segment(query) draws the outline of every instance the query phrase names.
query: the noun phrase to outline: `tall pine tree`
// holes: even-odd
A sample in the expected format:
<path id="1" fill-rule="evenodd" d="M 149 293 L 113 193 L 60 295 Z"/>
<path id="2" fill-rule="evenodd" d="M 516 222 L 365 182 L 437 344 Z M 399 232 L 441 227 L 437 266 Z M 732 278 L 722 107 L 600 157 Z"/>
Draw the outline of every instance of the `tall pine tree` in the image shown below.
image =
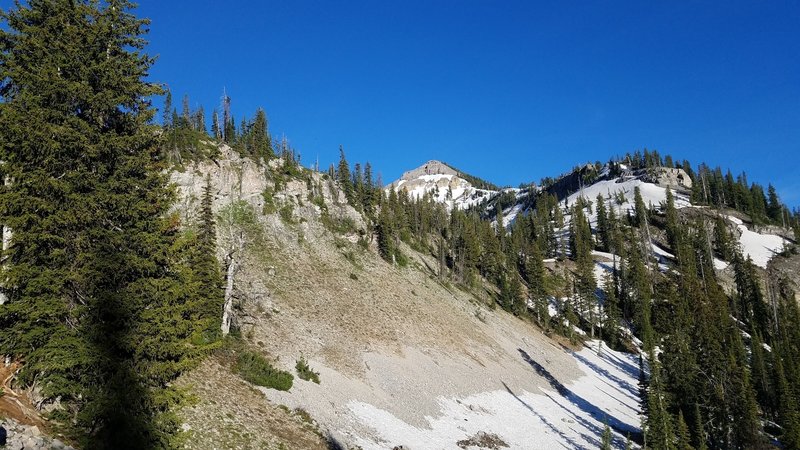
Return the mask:
<path id="1" fill-rule="evenodd" d="M 21 3 L 1 16 L 4 23 L 0 30 L 0 159 L 12 183 L 0 189 L 0 221 L 14 231 L 6 257 L 9 302 L 0 309 L 0 349 L 25 363 L 18 380 L 24 384 L 37 383 L 45 400 L 59 398 L 75 414 L 59 409 L 55 415 L 89 448 L 147 448 L 168 446 L 178 423 L 171 411 L 179 397 L 170 385 L 180 371 L 191 365 L 193 349 L 186 342 L 192 330 L 187 307 L 191 302 L 179 281 L 181 270 L 172 270 L 170 257 L 178 225 L 176 217 L 167 214 L 174 195 L 158 162 L 158 135 L 151 124 L 155 112 L 147 99 L 161 90 L 155 85 L 144 81 L 154 60 L 145 54 L 142 36 L 148 23 L 131 14 L 132 3 L 124 0 L 92 1 L 52 0 Z"/>

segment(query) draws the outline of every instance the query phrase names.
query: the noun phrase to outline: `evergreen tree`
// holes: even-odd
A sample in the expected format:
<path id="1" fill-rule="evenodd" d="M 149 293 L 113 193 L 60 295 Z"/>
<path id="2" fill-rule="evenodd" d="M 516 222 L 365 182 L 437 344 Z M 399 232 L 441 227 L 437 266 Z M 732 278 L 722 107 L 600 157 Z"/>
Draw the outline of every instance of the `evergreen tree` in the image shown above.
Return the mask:
<path id="1" fill-rule="evenodd" d="M 640 402 L 640 408 L 643 424 L 645 421 L 649 414 L 649 406 L 648 385 L 649 381 L 645 369 L 643 354 L 639 353 L 638 387 L 638 391 Z M 643 426 L 643 431 L 647 428 Z"/>
<path id="2" fill-rule="evenodd" d="M 200 106 L 194 115 L 193 125 L 194 129 L 200 132 L 204 135 L 208 134 L 207 133 L 206 122 L 204 108 Z"/>
<path id="3" fill-rule="evenodd" d="M 647 210 L 643 200 L 639 186 L 634 187 L 634 220 L 633 225 L 640 228 L 646 226 L 648 219 L 647 214 Z"/>
<path id="4" fill-rule="evenodd" d="M 714 248 L 722 260 L 729 261 L 733 260 L 734 249 L 731 236 L 725 221 L 720 215 L 715 219 L 714 236 Z"/>
<path id="5" fill-rule="evenodd" d="M 181 125 L 184 127 L 190 127 L 191 122 L 190 118 L 191 114 L 190 108 L 189 95 L 184 95 L 182 102 Z"/>
<path id="6" fill-rule="evenodd" d="M 667 409 L 667 402 L 665 388 L 661 373 L 661 364 L 655 357 L 654 352 L 650 351 L 649 361 L 651 370 L 647 388 L 647 412 L 646 421 L 647 445 L 651 448 L 661 450 L 667 450 L 674 449 L 674 440 L 671 415 Z"/>
<path id="7" fill-rule="evenodd" d="M 666 192 L 666 202 L 665 215 L 666 223 L 665 225 L 668 242 L 673 251 L 677 251 L 679 245 L 678 241 L 679 237 L 679 227 L 677 211 L 675 204 L 674 197 L 671 190 L 667 187 Z"/>
<path id="8" fill-rule="evenodd" d="M 154 60 L 143 52 L 146 23 L 131 14 L 132 3 L 122 0 L 104 2 L 34 1 L 0 14 L 4 23 L 0 30 L 0 136 L 0 155 L 6 174 L 15 182 L 0 189 L 0 221 L 14 231 L 7 259 L 8 302 L 0 310 L 0 349 L 25 363 L 18 382 L 38 385 L 45 400 L 60 399 L 67 408 L 57 415 L 86 448 L 148 448 L 169 446 L 179 421 L 170 411 L 182 397 L 170 386 L 179 373 L 192 365 L 193 348 L 187 341 L 193 326 L 187 319 L 191 299 L 180 283 L 184 268 L 170 266 L 177 220 L 167 212 L 174 196 L 159 161 L 157 134 L 150 124 L 155 112 L 147 98 L 160 93 L 159 87 L 144 81 Z"/>
<path id="9" fill-rule="evenodd" d="M 800 415 L 798 411 L 797 401 L 793 390 L 789 384 L 781 357 L 779 355 L 774 363 L 775 373 L 774 377 L 776 381 L 779 410 L 778 419 L 783 431 L 781 438 L 781 443 L 787 448 L 796 449 L 800 448 Z"/>
<path id="10" fill-rule="evenodd" d="M 215 139 L 220 140 L 222 139 L 222 132 L 219 121 L 219 112 L 215 109 L 212 114 L 212 134 Z"/>
<path id="11" fill-rule="evenodd" d="M 611 249 L 611 225 L 609 222 L 608 214 L 605 206 L 605 202 L 602 194 L 598 194 L 596 201 L 597 223 L 597 230 L 599 238 L 599 247 L 602 252 L 609 252 Z"/>
<path id="12" fill-rule="evenodd" d="M 783 207 L 778 197 L 777 192 L 775 188 L 772 184 L 768 184 L 768 189 L 767 214 L 770 220 L 774 223 L 778 224 L 782 222 Z"/>
<path id="13" fill-rule="evenodd" d="M 528 292 L 532 300 L 537 322 L 540 326 L 544 326 L 548 322 L 549 316 L 548 312 L 547 293 L 545 282 L 545 268 L 542 254 L 536 241 L 532 241 L 530 245 L 530 249 L 526 259 L 525 277 L 528 283 Z"/>
<path id="14" fill-rule="evenodd" d="M 195 327 L 200 335 L 193 336 L 193 342 L 205 344 L 212 343 L 218 338 L 219 324 L 222 316 L 223 304 L 223 279 L 216 253 L 217 246 L 216 225 L 212 206 L 213 194 L 210 176 L 207 176 L 202 198 L 198 228 L 196 249 L 191 252 L 190 263 L 198 282 L 197 303 L 195 310 Z"/>
<path id="15" fill-rule="evenodd" d="M 262 158 L 267 161 L 274 156 L 270 136 L 268 130 L 267 118 L 264 110 L 259 108 L 256 113 L 251 129 L 252 153 L 255 159 L 258 160 Z"/>
<path id="16" fill-rule="evenodd" d="M 344 151 L 342 146 L 339 147 L 340 157 L 336 172 L 337 179 L 342 190 L 347 200 L 352 203 L 353 199 L 353 184 L 350 172 L 350 168 L 345 156 Z"/>
<path id="17" fill-rule="evenodd" d="M 601 443 L 600 450 L 612 450 L 612 436 L 611 431 L 606 418 L 604 421 L 604 426 L 603 433 L 601 437 Z"/>
<path id="18" fill-rule="evenodd" d="M 677 441 L 676 450 L 694 450 L 691 444 L 691 438 L 687 424 L 686 424 L 682 410 L 679 410 L 677 424 Z"/>
<path id="19" fill-rule="evenodd" d="M 699 404 L 695 402 L 694 409 L 694 415 L 693 413 L 694 420 L 693 445 L 696 450 L 707 450 L 708 447 L 706 441 L 707 440 L 703 425 L 703 419 Z"/>
<path id="20" fill-rule="evenodd" d="M 385 202 L 381 205 L 378 218 L 378 222 L 376 227 L 378 248 L 381 256 L 388 262 L 396 263 L 397 252 L 396 245 L 396 233 L 393 219 L 390 210 L 390 204 Z"/>
<path id="21" fill-rule="evenodd" d="M 169 89 L 167 89 L 165 95 L 165 99 L 162 112 L 162 126 L 166 129 L 170 128 L 173 124 L 171 119 L 172 117 L 172 95 Z"/>

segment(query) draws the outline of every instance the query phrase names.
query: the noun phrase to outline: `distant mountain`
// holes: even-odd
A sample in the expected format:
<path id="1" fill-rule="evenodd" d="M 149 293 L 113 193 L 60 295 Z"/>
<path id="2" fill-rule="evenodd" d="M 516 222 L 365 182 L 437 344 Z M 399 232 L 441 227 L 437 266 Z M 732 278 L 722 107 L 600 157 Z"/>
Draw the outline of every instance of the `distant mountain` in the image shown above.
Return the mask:
<path id="1" fill-rule="evenodd" d="M 445 204 L 448 209 L 464 209 L 486 203 L 499 192 L 497 186 L 473 176 L 464 173 L 440 161 L 431 160 L 419 167 L 404 173 L 401 178 L 390 184 L 386 189 L 402 190 L 408 193 L 411 198 L 420 199 L 427 195 L 436 201 Z"/>

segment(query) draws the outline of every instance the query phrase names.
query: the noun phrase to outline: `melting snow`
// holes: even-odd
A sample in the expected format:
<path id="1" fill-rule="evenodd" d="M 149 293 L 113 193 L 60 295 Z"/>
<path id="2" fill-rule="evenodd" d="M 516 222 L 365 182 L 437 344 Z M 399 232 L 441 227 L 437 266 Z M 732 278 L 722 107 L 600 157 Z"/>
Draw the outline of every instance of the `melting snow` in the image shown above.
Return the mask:
<path id="1" fill-rule="evenodd" d="M 646 206 L 658 207 L 662 203 L 666 203 L 666 188 L 662 187 L 636 179 L 624 181 L 620 179 L 600 181 L 569 196 L 567 202 L 570 207 L 581 197 L 593 203 L 592 212 L 589 216 L 591 223 L 596 222 L 596 209 L 594 204 L 598 195 L 602 195 L 606 201 L 606 207 L 613 209 L 618 216 L 624 216 L 626 212 L 634 210 L 634 190 L 638 186 Z M 684 196 L 676 194 L 673 190 L 676 207 L 680 208 L 690 206 L 688 199 Z M 624 195 L 623 203 L 617 203 L 617 198 L 615 197 L 620 194 Z"/>
<path id="2" fill-rule="evenodd" d="M 754 264 L 765 269 L 769 261 L 775 254 L 781 252 L 786 242 L 782 237 L 770 234 L 760 234 L 748 229 L 741 219 L 731 216 L 726 217 L 737 225 L 742 234 L 739 239 L 742 249 L 743 255 L 751 257 Z"/>
<path id="3" fill-rule="evenodd" d="M 348 406 L 361 422 L 374 429 L 377 435 L 377 440 L 359 439 L 358 445 L 366 449 L 383 449 L 401 445 L 415 449 L 458 449 L 457 442 L 483 432 L 499 436 L 510 448 L 533 449 L 571 448 L 576 449 L 595 449 L 599 447 L 605 421 L 613 429 L 614 447 L 624 449 L 625 433 L 639 433 L 638 361 L 635 355 L 612 351 L 604 346 L 598 355 L 599 341 L 590 341 L 585 349 L 572 354 L 584 375 L 570 385 L 563 385 L 543 366 L 520 348 L 521 363 L 531 367 L 531 376 L 543 377 L 546 387 L 539 388 L 538 392 L 515 391 L 498 379 L 498 389 L 461 398 L 438 398 L 442 413 L 437 417 L 426 417 L 429 427 L 419 428 L 408 424 L 388 412 L 367 403 L 353 401 Z"/>

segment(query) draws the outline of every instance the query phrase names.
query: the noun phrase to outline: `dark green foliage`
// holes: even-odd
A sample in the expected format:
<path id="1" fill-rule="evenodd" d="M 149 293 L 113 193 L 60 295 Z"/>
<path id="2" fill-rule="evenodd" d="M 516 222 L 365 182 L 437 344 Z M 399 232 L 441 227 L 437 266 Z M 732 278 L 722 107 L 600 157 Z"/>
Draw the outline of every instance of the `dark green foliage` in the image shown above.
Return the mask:
<path id="1" fill-rule="evenodd" d="M 185 238 L 178 235 L 179 221 L 167 212 L 174 197 L 160 164 L 158 134 L 150 124 L 155 113 L 147 99 L 161 89 L 144 81 L 153 60 L 143 53 L 145 43 L 141 37 L 148 23 L 131 15 L 131 2 L 114 0 L 103 2 L 36 1 L 1 14 L 5 25 L 0 29 L 0 136 L 0 160 L 12 183 L 0 189 L 0 221 L 15 231 L 6 257 L 8 302 L 0 311 L 0 349 L 25 363 L 18 381 L 26 386 L 35 382 L 46 400 L 58 398 L 74 415 L 60 409 L 53 414 L 64 430 L 88 448 L 145 448 L 170 446 L 179 423 L 172 409 L 182 404 L 182 396 L 170 385 L 181 372 L 191 367 L 207 347 L 191 344 L 191 337 L 209 324 L 192 321 L 200 301 L 196 296 L 197 276 L 186 263 Z"/>
<path id="2" fill-rule="evenodd" d="M 737 253 L 734 259 L 733 265 L 734 269 L 734 276 L 737 290 L 733 305 L 733 313 L 736 318 L 744 322 L 749 329 L 761 330 L 766 336 L 769 331 L 769 315 L 762 291 L 761 286 L 755 271 L 755 267 L 749 257 L 745 260 L 741 254 Z"/>
<path id="3" fill-rule="evenodd" d="M 667 238 L 670 246 L 673 250 L 677 250 L 679 247 L 679 239 L 680 235 L 677 211 L 675 204 L 674 197 L 671 190 L 667 187 L 666 194 L 666 208 L 665 206 L 666 230 Z"/>
<path id="4" fill-rule="evenodd" d="M 261 355 L 253 351 L 245 350 L 237 354 L 236 362 L 233 368 L 234 372 L 252 384 L 278 390 L 286 391 L 290 390 L 293 384 L 293 375 L 287 372 L 276 369 Z"/>
<path id="5" fill-rule="evenodd" d="M 343 147 L 340 146 L 339 150 L 340 154 L 340 158 L 336 172 L 336 177 L 340 187 L 344 193 L 347 199 L 351 204 L 355 204 L 354 199 L 354 189 L 349 166 L 344 153 Z"/>
<path id="6" fill-rule="evenodd" d="M 612 437 L 611 430 L 608 424 L 606 419 L 604 422 L 604 427 L 603 432 L 601 438 L 601 443 L 600 450 L 612 450 Z"/>
<path id="7" fill-rule="evenodd" d="M 380 255 L 387 261 L 392 262 L 396 261 L 397 253 L 397 234 L 390 213 L 388 205 L 381 207 L 376 228 L 377 234 L 377 242 Z"/>
<path id="8" fill-rule="evenodd" d="M 611 273 L 607 272 L 604 280 L 603 280 L 605 287 L 603 291 L 604 296 L 603 311 L 605 315 L 605 319 L 602 325 L 602 337 L 609 344 L 611 348 L 620 348 L 621 344 L 621 338 L 619 330 L 621 323 L 621 314 L 616 287 L 615 276 Z"/>
<path id="9" fill-rule="evenodd" d="M 526 313 L 525 299 L 523 295 L 521 283 L 515 270 L 514 271 L 509 274 L 502 276 L 499 282 L 500 290 L 499 303 L 504 309 L 516 315 L 521 315 Z"/>
<path id="10" fill-rule="evenodd" d="M 597 223 L 597 231 L 599 239 L 599 250 L 606 252 L 609 252 L 613 245 L 612 238 L 612 224 L 609 220 L 608 213 L 605 206 L 605 201 L 602 194 L 598 194 L 596 201 Z"/>
<path id="11" fill-rule="evenodd" d="M 309 366 L 305 358 L 301 356 L 301 358 L 296 361 L 296 365 L 295 367 L 299 378 L 306 381 L 311 381 L 317 384 L 320 384 L 319 373 L 312 370 Z"/>
<path id="12" fill-rule="evenodd" d="M 163 131 L 162 150 L 163 157 L 169 162 L 180 167 L 187 162 L 217 157 L 219 151 L 206 132 L 202 107 L 193 112 L 190 108 L 188 96 L 184 96 L 182 114 L 178 115 L 176 111 L 170 111 L 171 103 L 171 93 L 167 91 L 167 97 L 165 101 L 162 122 Z"/>
<path id="13" fill-rule="evenodd" d="M 524 276 L 528 284 L 528 290 L 529 296 L 532 300 L 537 322 L 541 326 L 546 326 L 549 321 L 549 317 L 547 299 L 547 290 L 545 276 L 545 268 L 542 254 L 536 241 L 532 241 L 529 248 L 529 253 L 525 258 Z"/>
<path id="14" fill-rule="evenodd" d="M 641 192 L 637 185 L 634 189 L 634 210 L 635 212 L 633 225 L 640 228 L 647 225 L 648 217 L 648 213 L 642 197 Z"/>
<path id="15" fill-rule="evenodd" d="M 224 303 L 223 278 L 221 268 L 216 256 L 217 241 L 215 216 L 212 209 L 213 195 L 210 177 L 207 177 L 201 204 L 196 244 L 189 252 L 188 265 L 192 270 L 196 283 L 197 290 L 193 296 L 196 303 L 192 318 L 197 332 L 192 339 L 195 344 L 212 343 L 218 340 L 220 332 L 219 327 Z"/>
<path id="16" fill-rule="evenodd" d="M 676 450 L 693 450 L 691 443 L 691 438 L 687 424 L 686 424 L 682 410 L 679 413 L 677 423 L 677 429 L 676 436 L 677 434 Z"/>
<path id="17" fill-rule="evenodd" d="M 250 121 L 243 118 L 238 130 L 234 127 L 227 132 L 235 137 L 226 141 L 243 156 L 251 157 L 256 162 L 268 161 L 275 156 L 271 137 L 268 130 L 268 123 L 265 111 L 260 107 L 256 112 L 254 119 Z M 289 159 L 294 163 L 295 155 L 292 155 Z M 282 148 L 287 145 L 285 141 L 281 143 Z M 285 148 L 284 149 L 282 153 L 286 153 Z M 283 154 L 281 156 L 287 156 Z"/>
<path id="18" fill-rule="evenodd" d="M 726 261 L 731 261 L 735 252 L 734 245 L 729 231 L 726 222 L 723 218 L 718 216 L 715 220 L 714 231 L 714 249 L 716 254 L 722 259 Z"/>

